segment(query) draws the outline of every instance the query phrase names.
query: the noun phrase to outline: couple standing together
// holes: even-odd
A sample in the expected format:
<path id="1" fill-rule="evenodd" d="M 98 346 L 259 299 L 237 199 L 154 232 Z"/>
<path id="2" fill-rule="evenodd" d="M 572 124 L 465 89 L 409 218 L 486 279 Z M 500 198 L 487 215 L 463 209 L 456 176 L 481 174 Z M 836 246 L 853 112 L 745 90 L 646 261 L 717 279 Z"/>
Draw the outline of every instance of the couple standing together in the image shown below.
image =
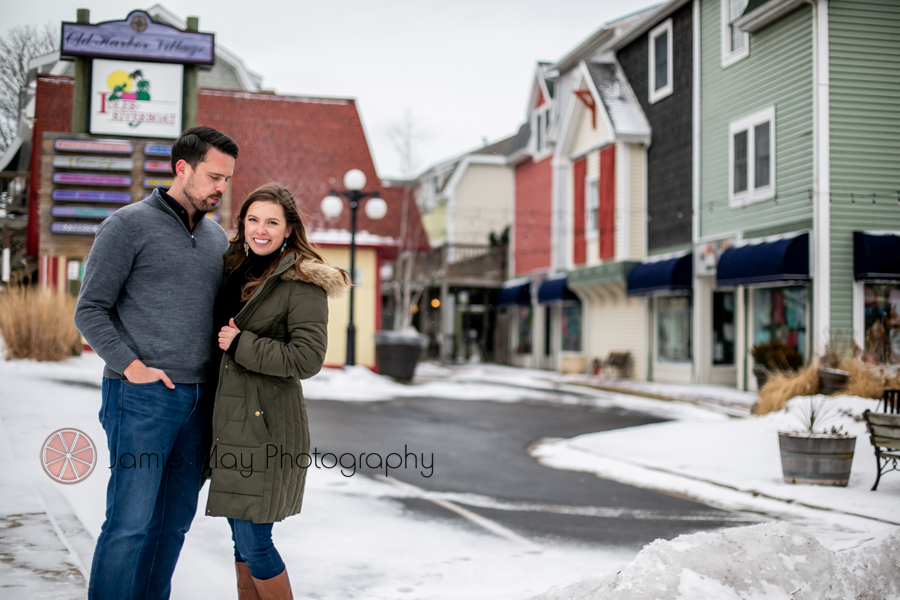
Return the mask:
<path id="1" fill-rule="evenodd" d="M 205 214 L 216 208 L 234 171 L 239 146 L 226 134 L 204 126 L 187 129 L 172 147 L 173 187 L 158 188 L 142 201 L 122 208 L 102 223 L 90 253 L 75 316 L 75 325 L 105 363 L 100 418 L 112 457 L 130 455 L 135 459 L 111 465 L 105 518 L 94 554 L 89 586 L 90 600 L 152 600 L 169 598 L 175 564 L 197 508 L 199 491 L 206 477 L 211 480 L 205 515 L 226 517 L 232 532 L 240 600 L 293 598 L 286 568 L 272 541 L 272 524 L 300 511 L 306 470 L 266 461 L 265 446 L 272 444 L 293 455 L 309 450 L 309 428 L 299 380 L 315 375 L 323 364 L 327 343 L 327 298 L 341 295 L 351 284 L 346 271 L 328 265 L 310 244 L 292 194 L 280 185 L 268 184 L 252 192 L 241 206 L 234 239 Z M 206 463 L 212 447 L 218 459 Z"/>

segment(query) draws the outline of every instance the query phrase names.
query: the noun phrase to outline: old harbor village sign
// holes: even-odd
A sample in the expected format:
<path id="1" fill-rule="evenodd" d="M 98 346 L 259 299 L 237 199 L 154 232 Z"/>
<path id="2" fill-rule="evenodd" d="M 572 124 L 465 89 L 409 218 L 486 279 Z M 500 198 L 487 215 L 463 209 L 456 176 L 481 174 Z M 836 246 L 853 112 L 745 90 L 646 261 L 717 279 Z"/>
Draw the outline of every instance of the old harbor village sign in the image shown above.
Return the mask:
<path id="1" fill-rule="evenodd" d="M 214 34 L 185 31 L 154 22 L 148 14 L 142 11 L 133 11 L 122 21 L 113 21 L 96 24 L 66 22 L 62 24 L 61 47 L 61 57 L 98 57 L 212 66 L 214 62 Z"/>
<path id="2" fill-rule="evenodd" d="M 146 12 L 135 10 L 124 20 L 93 24 L 82 22 L 62 24 L 61 53 L 62 58 L 91 58 L 87 129 L 90 134 L 162 138 L 177 138 L 183 130 L 185 81 L 184 65 L 210 66 L 214 64 L 214 34 L 186 31 L 155 22 Z"/>

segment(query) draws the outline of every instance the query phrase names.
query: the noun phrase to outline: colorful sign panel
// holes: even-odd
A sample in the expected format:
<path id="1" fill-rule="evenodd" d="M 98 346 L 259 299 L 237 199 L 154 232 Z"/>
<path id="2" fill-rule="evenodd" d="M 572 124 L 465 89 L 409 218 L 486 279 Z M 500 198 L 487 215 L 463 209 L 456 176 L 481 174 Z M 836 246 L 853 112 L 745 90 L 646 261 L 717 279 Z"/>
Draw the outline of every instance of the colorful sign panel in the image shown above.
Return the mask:
<path id="1" fill-rule="evenodd" d="M 130 154 L 134 151 L 134 147 L 132 143 L 124 141 L 108 140 L 74 140 L 58 139 L 54 141 L 54 149 L 58 151 L 67 151 L 88 153 L 109 154 Z"/>
<path id="2" fill-rule="evenodd" d="M 172 173 L 171 163 L 168 161 L 162 161 L 148 160 L 143 163 L 144 171 L 158 173 Z"/>
<path id="3" fill-rule="evenodd" d="M 170 188 L 174 182 L 174 178 L 148 177 L 143 178 L 143 187 L 147 189 L 152 189 L 158 187 Z"/>
<path id="4" fill-rule="evenodd" d="M 50 224 L 50 229 L 51 233 L 58 234 L 87 235 L 95 235 L 100 225 L 95 223 L 69 222 L 63 222 L 55 221 Z"/>
<path id="5" fill-rule="evenodd" d="M 62 24 L 61 53 L 62 58 L 71 58 L 79 56 L 124 59 L 186 64 L 214 65 L 214 34 L 184 31 L 152 21 L 151 17 L 144 11 L 133 11 L 122 21 L 112 21 L 95 24 L 66 22 Z"/>
<path id="6" fill-rule="evenodd" d="M 52 158 L 54 168 L 71 169 L 106 170 L 111 171 L 131 171 L 135 163 L 131 159 L 96 156 L 79 156 L 59 155 Z"/>
<path id="7" fill-rule="evenodd" d="M 145 143 L 143 153 L 147 156 L 164 156 L 166 157 L 171 156 L 172 146 L 171 144 L 165 144 Z"/>
<path id="8" fill-rule="evenodd" d="M 121 187 L 128 187 L 132 185 L 132 177 L 124 175 L 112 175 L 88 173 L 77 173 L 57 172 L 53 174 L 52 182 L 59 184 L 100 186 Z"/>
<path id="9" fill-rule="evenodd" d="M 181 134 L 183 114 L 183 65 L 144 63 L 94 59 L 92 69 L 89 129 L 91 134 L 145 137 L 178 138 Z"/>
<path id="10" fill-rule="evenodd" d="M 81 201 L 123 204 L 127 204 L 131 202 L 133 196 L 128 192 L 108 192 L 88 190 L 54 189 L 51 193 L 51 199 L 55 201 Z"/>
<path id="11" fill-rule="evenodd" d="M 107 208 L 87 206 L 69 206 L 62 205 L 51 207 L 51 216 L 56 217 L 70 217 L 92 219 L 98 219 L 103 220 L 115 212 L 117 208 Z"/>

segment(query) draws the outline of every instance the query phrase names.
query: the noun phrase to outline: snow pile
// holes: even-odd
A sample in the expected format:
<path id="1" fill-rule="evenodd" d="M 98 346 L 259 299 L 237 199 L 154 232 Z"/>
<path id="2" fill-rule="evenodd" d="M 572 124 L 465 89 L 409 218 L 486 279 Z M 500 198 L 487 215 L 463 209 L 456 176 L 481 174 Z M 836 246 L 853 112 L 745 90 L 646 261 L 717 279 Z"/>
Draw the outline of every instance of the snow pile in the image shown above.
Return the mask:
<path id="1" fill-rule="evenodd" d="M 859 550 L 835 552 L 823 546 L 811 535 L 790 523 L 777 522 L 720 531 L 684 535 L 670 541 L 658 540 L 645 547 L 633 561 L 614 574 L 595 576 L 570 586 L 548 592 L 534 600 L 694 600 L 857 599 L 887 600 L 900 598 L 900 532 L 895 532 Z"/>
<path id="2" fill-rule="evenodd" d="M 458 400 L 490 400 L 502 402 L 514 402 L 524 400 L 555 400 L 557 395 L 555 392 L 522 388 L 513 388 L 491 382 L 444 381 L 430 381 L 405 384 L 375 373 L 363 366 L 352 366 L 344 368 L 324 368 L 315 376 L 302 382 L 305 398 L 313 400 L 363 401 L 380 401 L 398 398 L 442 398 Z"/>

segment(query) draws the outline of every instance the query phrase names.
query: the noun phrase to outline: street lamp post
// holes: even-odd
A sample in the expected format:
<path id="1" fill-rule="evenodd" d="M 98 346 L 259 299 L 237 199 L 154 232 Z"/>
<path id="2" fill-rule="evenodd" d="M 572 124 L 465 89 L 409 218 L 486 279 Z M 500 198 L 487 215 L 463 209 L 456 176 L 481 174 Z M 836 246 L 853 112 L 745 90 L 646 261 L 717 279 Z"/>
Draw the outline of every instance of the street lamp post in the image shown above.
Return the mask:
<path id="1" fill-rule="evenodd" d="M 379 191 L 361 191 L 366 183 L 365 173 L 357 169 L 352 169 L 344 175 L 343 183 L 346 190 L 341 191 L 332 189 L 327 197 L 321 202 L 321 210 L 326 217 L 331 218 L 339 216 L 343 209 L 343 198 L 348 199 L 351 211 L 350 266 L 350 278 L 355 281 L 355 268 L 357 211 L 362 201 L 370 197 L 365 207 L 366 216 L 372 220 L 379 220 L 387 214 L 387 206 L 385 202 L 379 195 Z M 354 287 L 351 285 L 349 292 L 349 321 L 347 329 L 346 354 L 346 366 L 355 365 L 355 348 Z"/>

